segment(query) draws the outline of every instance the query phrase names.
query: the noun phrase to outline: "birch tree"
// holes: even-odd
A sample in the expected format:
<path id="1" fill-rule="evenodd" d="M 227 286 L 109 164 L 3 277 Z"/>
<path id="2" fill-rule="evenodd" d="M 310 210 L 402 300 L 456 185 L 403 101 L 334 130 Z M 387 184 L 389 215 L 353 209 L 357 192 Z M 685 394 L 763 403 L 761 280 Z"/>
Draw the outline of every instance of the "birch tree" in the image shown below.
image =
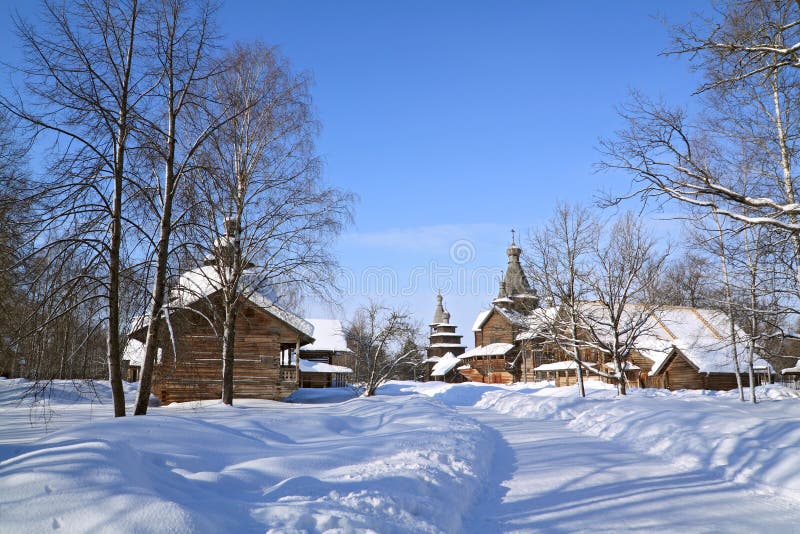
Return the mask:
<path id="1" fill-rule="evenodd" d="M 730 237 L 730 229 L 726 227 L 726 222 L 718 214 L 712 213 L 709 217 L 713 223 L 711 227 L 706 229 L 706 233 L 711 234 L 706 244 L 718 258 L 724 293 L 724 298 L 718 305 L 727 315 L 729 319 L 729 329 L 728 333 L 731 350 L 739 400 L 744 401 L 744 390 L 742 381 L 739 354 L 739 338 L 735 320 L 736 314 L 735 288 L 730 267 L 730 261 L 737 253 L 733 248 L 733 241 Z M 698 220 L 696 224 L 700 225 L 702 220 Z"/>
<path id="2" fill-rule="evenodd" d="M 800 44 L 800 9 L 797 2 L 754 0 L 727 2 L 721 5 L 718 19 L 676 30 L 676 53 L 688 55 L 704 78 L 698 98 L 701 112 L 691 116 L 685 110 L 635 94 L 621 112 L 627 126 L 602 145 L 606 156 L 602 166 L 608 169 L 620 169 L 632 174 L 635 184 L 633 192 L 647 198 L 670 199 L 749 225 L 765 225 L 787 236 L 793 244 L 794 271 L 799 274 L 797 260 L 800 255 L 800 204 L 797 197 L 797 175 L 795 171 L 800 137 L 800 72 L 796 55 Z M 749 168 L 746 189 L 738 179 L 741 168 Z"/>
<path id="3" fill-rule="evenodd" d="M 197 226 L 202 255 L 213 260 L 213 276 L 222 291 L 222 401 L 227 404 L 233 403 L 233 371 L 235 359 L 236 320 L 242 305 L 255 292 L 280 293 L 282 288 L 324 294 L 332 285 L 336 262 L 331 252 L 331 241 L 349 220 L 351 195 L 325 186 L 321 179 L 321 164 L 313 149 L 318 126 L 312 117 L 307 77 L 292 73 L 287 61 L 276 50 L 259 43 L 235 45 L 224 57 L 225 71 L 208 82 L 207 90 L 218 109 L 214 115 L 231 114 L 231 118 L 212 132 L 199 153 L 196 185 L 200 203 Z"/>

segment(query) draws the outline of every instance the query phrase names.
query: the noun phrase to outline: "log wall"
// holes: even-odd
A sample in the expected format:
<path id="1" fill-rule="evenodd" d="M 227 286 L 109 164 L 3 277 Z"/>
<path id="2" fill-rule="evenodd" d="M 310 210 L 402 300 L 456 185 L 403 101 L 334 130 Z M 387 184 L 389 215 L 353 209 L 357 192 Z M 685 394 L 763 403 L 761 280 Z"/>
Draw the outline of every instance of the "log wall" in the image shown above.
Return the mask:
<path id="1" fill-rule="evenodd" d="M 186 310 L 171 314 L 172 329 L 175 339 L 174 351 L 168 330 L 162 325 L 159 344 L 162 350 L 162 362 L 155 367 L 153 391 L 164 404 L 199 400 L 220 399 L 222 391 L 222 346 L 221 339 L 208 322 L 196 313 Z M 281 400 L 298 388 L 298 377 L 294 366 L 281 366 L 280 357 L 282 349 L 294 348 L 299 334 L 283 322 L 253 306 L 248 305 L 238 316 L 236 326 L 234 374 L 234 398 L 253 398 Z M 210 317 L 209 310 L 202 310 L 205 315 Z"/>
<path id="2" fill-rule="evenodd" d="M 514 343 L 514 329 L 509 320 L 500 313 L 493 311 L 481 330 L 475 332 L 475 346 L 483 346 L 495 343 Z"/>

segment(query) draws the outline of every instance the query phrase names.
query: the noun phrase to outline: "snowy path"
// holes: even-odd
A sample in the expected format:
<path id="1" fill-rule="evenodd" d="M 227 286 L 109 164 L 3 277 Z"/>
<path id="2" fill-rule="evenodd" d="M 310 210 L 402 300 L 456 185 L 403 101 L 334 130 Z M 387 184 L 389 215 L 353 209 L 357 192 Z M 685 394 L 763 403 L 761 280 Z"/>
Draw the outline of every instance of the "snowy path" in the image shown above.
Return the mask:
<path id="1" fill-rule="evenodd" d="M 473 418 L 487 427 L 496 441 L 491 476 L 486 485 L 486 492 L 464 523 L 469 532 L 482 533 L 523 531 L 566 532 L 586 531 L 599 532 L 641 531 L 726 532 L 800 532 L 796 507 L 789 502 L 715 477 L 713 472 L 686 468 L 634 452 L 618 442 L 607 441 L 577 433 L 568 429 L 565 422 L 532 420 L 474 408 L 458 408 L 460 412 Z"/>

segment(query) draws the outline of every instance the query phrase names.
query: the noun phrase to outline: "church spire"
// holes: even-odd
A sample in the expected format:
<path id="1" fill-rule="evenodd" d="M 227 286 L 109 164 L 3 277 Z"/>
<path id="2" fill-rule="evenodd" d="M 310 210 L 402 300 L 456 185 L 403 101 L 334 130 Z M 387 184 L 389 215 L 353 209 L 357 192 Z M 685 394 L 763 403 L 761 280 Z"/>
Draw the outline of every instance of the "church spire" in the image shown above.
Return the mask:
<path id="1" fill-rule="evenodd" d="M 512 242 L 506 251 L 508 258 L 508 265 L 505 277 L 506 292 L 508 296 L 532 294 L 532 290 L 520 263 L 520 258 L 522 250 L 515 242 L 515 231 L 512 229 Z"/>
<path id="2" fill-rule="evenodd" d="M 439 292 L 436 298 L 437 302 L 432 323 L 430 324 L 441 324 L 444 322 L 444 318 L 443 297 Z"/>
<path id="3" fill-rule="evenodd" d="M 520 261 L 522 250 L 516 242 L 516 231 L 511 229 L 511 242 L 506 250 L 508 261 L 506 272 L 500 283 L 499 293 L 493 303 L 506 307 L 510 307 L 522 311 L 535 307 L 538 302 L 537 294 L 528 281 Z"/>

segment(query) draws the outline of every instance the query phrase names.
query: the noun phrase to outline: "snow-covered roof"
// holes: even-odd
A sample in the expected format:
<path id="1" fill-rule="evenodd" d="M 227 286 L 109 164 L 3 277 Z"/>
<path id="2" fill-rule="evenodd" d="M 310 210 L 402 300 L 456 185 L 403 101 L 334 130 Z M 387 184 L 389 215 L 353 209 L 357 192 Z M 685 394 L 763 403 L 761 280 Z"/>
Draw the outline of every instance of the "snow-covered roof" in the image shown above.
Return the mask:
<path id="1" fill-rule="evenodd" d="M 431 356 L 422 361 L 424 362 L 422 363 L 435 363 L 439 361 L 440 361 L 441 358 L 436 356 Z"/>
<path id="2" fill-rule="evenodd" d="M 143 365 L 145 349 L 145 345 L 139 341 L 131 338 L 127 342 L 124 349 L 122 357 L 123 360 L 129 360 L 129 364 L 133 366 L 139 366 Z"/>
<path id="3" fill-rule="evenodd" d="M 631 362 L 625 362 L 624 365 L 624 369 L 625 371 L 632 370 L 640 370 L 640 367 L 636 365 Z M 614 362 L 608 362 L 604 364 L 604 367 L 610 370 L 615 370 L 615 366 Z"/>
<path id="4" fill-rule="evenodd" d="M 450 372 L 453 368 L 462 363 L 460 359 L 455 356 L 450 351 L 440 358 L 440 360 L 432 367 L 431 376 L 443 376 Z"/>
<path id="5" fill-rule="evenodd" d="M 528 316 L 511 309 L 492 305 L 494 306 L 490 309 L 479 313 L 473 325 L 472 330 L 475 331 L 480 331 L 489 317 L 494 312 L 499 313 L 512 323 L 518 326 L 527 327 L 528 321 Z M 494 299 L 493 304 L 507 301 L 514 302 L 509 299 Z"/>
<path id="6" fill-rule="evenodd" d="M 462 335 L 454 332 L 436 332 L 432 334 L 431 333 L 430 337 L 452 337 L 454 336 L 459 337 L 463 337 Z"/>
<path id="7" fill-rule="evenodd" d="M 464 359 L 472 358 L 480 356 L 493 356 L 504 355 L 513 349 L 514 345 L 509 343 L 494 343 L 484 346 L 479 346 L 472 349 L 459 356 L 459 358 Z"/>
<path id="8" fill-rule="evenodd" d="M 746 333 L 734 324 L 726 314 L 714 310 L 675 306 L 670 306 L 656 312 L 656 320 L 658 327 L 649 332 L 650 337 L 636 343 L 643 345 L 644 350 L 639 352 L 655 362 L 651 372 L 659 373 L 667 362 L 673 346 L 702 373 L 731 373 L 735 371 L 734 362 L 734 346 L 730 339 L 731 327 L 739 340 L 735 347 L 739 362 L 740 369 L 746 368 L 747 350 L 744 341 L 747 337 Z M 772 369 L 769 363 L 757 356 L 753 366 L 760 369 Z M 651 347 L 644 347 L 645 342 L 650 342 Z M 654 348 L 661 342 L 661 348 Z"/>
<path id="9" fill-rule="evenodd" d="M 223 285 L 219 274 L 215 266 L 204 266 L 181 273 L 178 286 L 171 293 L 170 303 L 174 305 L 187 306 L 222 289 Z M 264 294 L 253 290 L 252 285 L 256 280 L 255 272 L 250 272 L 246 270 L 241 279 L 242 289 L 250 301 L 268 313 L 278 318 L 309 337 L 313 337 L 314 331 L 312 324 L 282 308 Z"/>
<path id="10" fill-rule="evenodd" d="M 341 321 L 334 319 L 322 319 L 312 318 L 305 320 L 313 326 L 313 335 L 315 340 L 312 344 L 301 347 L 301 352 L 314 351 L 351 352 L 347 345 Z"/>
<path id="11" fill-rule="evenodd" d="M 491 314 L 492 310 L 486 310 L 479 313 L 473 325 L 472 330 L 475 331 L 480 331 L 484 323 L 490 314 Z"/>
<path id="12" fill-rule="evenodd" d="M 800 360 L 799 358 L 795 366 L 790 368 L 784 368 L 781 372 L 781 374 L 800 374 Z"/>
<path id="13" fill-rule="evenodd" d="M 662 371 L 671 354 L 676 348 L 700 373 L 734 373 L 733 353 L 735 349 L 729 339 L 732 325 L 739 341 L 736 345 L 740 368 L 746 368 L 747 352 L 745 342 L 747 335 L 741 328 L 732 324 L 726 314 L 710 309 L 701 309 L 683 306 L 664 306 L 654 310 L 639 304 L 631 303 L 623 311 L 622 325 L 635 331 L 634 349 L 653 363 L 652 374 Z M 583 302 L 580 306 L 581 321 L 592 323 L 595 336 L 607 339 L 613 338 L 608 322 L 608 310 L 598 302 Z M 533 310 L 524 317 L 526 329 L 516 336 L 516 340 L 535 338 L 559 311 L 553 307 Z M 755 368 L 772 370 L 768 362 L 756 355 Z M 502 313 L 511 315 L 510 320 L 519 321 L 512 311 L 494 308 Z"/>
<path id="14" fill-rule="evenodd" d="M 123 351 L 122 358 L 124 360 L 128 360 L 130 366 L 142 366 L 144 361 L 145 351 L 145 344 L 135 339 L 129 338 Z M 162 356 L 162 349 L 160 346 L 157 351 L 156 361 L 160 364 Z"/>
<path id="15" fill-rule="evenodd" d="M 321 362 L 316 362 L 310 361 L 300 358 L 299 363 L 299 369 L 301 372 L 312 373 L 310 372 L 319 373 L 353 373 L 352 369 L 342 366 L 333 365 Z"/>
<path id="16" fill-rule="evenodd" d="M 503 316 L 510 322 L 515 325 L 521 327 L 526 328 L 528 327 L 529 319 L 530 315 L 523 314 L 515 310 L 498 306 L 492 308 Z"/>
<path id="17" fill-rule="evenodd" d="M 540 365 L 534 368 L 534 371 L 555 371 L 572 370 L 576 369 L 577 365 L 574 360 L 567 360 L 565 361 L 561 361 L 550 363 Z M 582 362 L 582 367 L 595 367 L 595 364 L 591 362 Z"/>
<path id="18" fill-rule="evenodd" d="M 515 340 L 520 340 L 531 339 L 539 336 L 550 327 L 558 312 L 558 308 L 554 306 L 546 308 L 541 308 L 533 309 L 525 318 L 525 329 L 516 336 Z"/>

